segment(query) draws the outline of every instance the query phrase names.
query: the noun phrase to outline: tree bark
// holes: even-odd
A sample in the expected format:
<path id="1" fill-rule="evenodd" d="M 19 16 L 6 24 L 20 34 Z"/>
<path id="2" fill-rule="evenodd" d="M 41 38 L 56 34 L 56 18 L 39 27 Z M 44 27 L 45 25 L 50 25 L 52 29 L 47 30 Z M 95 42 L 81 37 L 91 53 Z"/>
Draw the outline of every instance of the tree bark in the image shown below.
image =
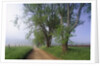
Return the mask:
<path id="1" fill-rule="evenodd" d="M 68 46 L 69 36 L 67 36 L 67 40 L 63 45 L 62 43 L 62 47 L 63 53 L 64 53 L 68 51 Z"/>
<path id="2" fill-rule="evenodd" d="M 46 43 L 47 47 L 48 47 L 52 46 L 51 45 L 52 36 L 49 36 L 46 40 L 47 45 Z"/>
<path id="3" fill-rule="evenodd" d="M 50 47 L 50 41 L 48 39 L 47 43 L 47 47 Z"/>
<path id="4" fill-rule="evenodd" d="M 69 27 L 70 21 L 70 4 L 67 4 L 67 24 Z"/>
<path id="5" fill-rule="evenodd" d="M 68 51 L 68 44 L 64 43 L 66 44 L 62 44 L 62 48 L 63 52 L 64 53 Z"/>

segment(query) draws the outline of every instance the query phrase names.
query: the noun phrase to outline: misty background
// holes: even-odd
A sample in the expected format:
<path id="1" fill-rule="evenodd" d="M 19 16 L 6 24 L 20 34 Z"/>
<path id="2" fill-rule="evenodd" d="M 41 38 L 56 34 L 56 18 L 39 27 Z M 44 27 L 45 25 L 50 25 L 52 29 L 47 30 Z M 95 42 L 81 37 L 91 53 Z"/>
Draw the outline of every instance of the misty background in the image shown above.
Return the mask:
<path id="1" fill-rule="evenodd" d="M 7 8 L 6 14 L 7 12 L 6 16 L 7 20 L 6 18 L 6 45 L 33 45 L 32 41 L 30 40 L 32 39 L 26 39 L 26 34 L 28 33 L 28 29 L 24 29 L 26 28 L 25 24 L 22 23 L 22 20 L 20 20 L 18 21 L 22 24 L 20 26 L 16 26 L 14 25 L 14 21 L 17 15 L 20 16 L 24 15 L 23 14 L 23 4 L 7 4 L 6 10 Z M 90 17 L 86 16 L 86 14 L 82 14 L 81 19 L 82 20 L 84 21 L 84 24 L 81 25 L 76 28 L 74 33 L 73 34 L 74 36 L 69 39 L 71 40 L 73 44 L 80 44 L 81 46 L 81 44 L 85 45 L 89 45 L 90 43 L 90 36 L 91 32 L 90 34 L 91 30 L 90 32 L 91 24 L 91 20 L 88 20 L 88 18 Z M 56 42 L 54 42 L 56 41 L 52 40 L 52 44 L 55 45 L 60 44 Z M 33 38 L 35 37 L 33 36 L 32 36 Z"/>

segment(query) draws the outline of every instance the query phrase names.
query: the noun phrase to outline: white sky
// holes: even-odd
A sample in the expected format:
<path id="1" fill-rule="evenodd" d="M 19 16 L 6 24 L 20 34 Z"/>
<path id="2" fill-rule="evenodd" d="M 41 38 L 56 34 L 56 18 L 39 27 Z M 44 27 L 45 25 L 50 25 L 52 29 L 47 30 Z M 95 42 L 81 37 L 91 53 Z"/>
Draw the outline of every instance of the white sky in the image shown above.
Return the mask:
<path id="1" fill-rule="evenodd" d="M 17 39 L 23 39 L 24 36 L 25 36 L 24 31 L 22 31 L 22 28 L 20 30 L 18 30 L 19 29 L 15 27 L 13 22 L 16 16 L 16 14 L 21 15 L 22 11 L 20 11 L 21 10 L 20 4 L 19 7 L 18 6 L 16 7 L 16 5 L 7 5 L 7 23 L 6 24 L 7 27 L 6 27 L 6 30 L 7 32 L 6 32 L 7 39 L 9 37 L 9 39 L 12 39 L 13 37 Z M 22 34 L 21 37 L 19 37 L 20 35 L 19 34 Z M 16 8 L 15 7 L 16 7 Z"/>
<path id="2" fill-rule="evenodd" d="M 6 39 L 9 43 L 10 40 L 10 42 L 13 41 L 17 40 L 15 41 L 19 40 L 17 41 L 22 40 L 23 42 L 28 40 L 25 39 L 25 36 L 28 31 L 25 29 L 25 26 L 22 22 L 21 25 L 19 29 L 15 26 L 13 21 L 15 20 L 16 15 L 22 16 L 23 10 L 22 9 L 22 5 L 18 4 L 20 5 L 16 4 L 7 4 L 7 16 L 5 17 L 7 17 L 6 21 L 7 19 L 6 24 Z"/>

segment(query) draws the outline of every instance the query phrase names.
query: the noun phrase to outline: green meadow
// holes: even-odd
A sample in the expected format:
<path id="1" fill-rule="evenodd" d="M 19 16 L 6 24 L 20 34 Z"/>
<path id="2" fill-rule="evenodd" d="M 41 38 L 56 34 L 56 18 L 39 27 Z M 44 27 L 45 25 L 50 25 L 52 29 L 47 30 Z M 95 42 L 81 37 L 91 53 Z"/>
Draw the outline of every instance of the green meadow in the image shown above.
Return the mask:
<path id="1" fill-rule="evenodd" d="M 90 47 L 69 47 L 69 48 L 68 52 L 64 53 L 63 54 L 62 47 L 60 46 L 52 46 L 49 48 L 48 48 L 44 46 L 43 46 L 39 48 L 54 56 L 58 58 L 58 59 L 67 60 L 90 60 Z M 32 50 L 32 47 L 28 46 L 18 46 L 16 47 L 6 47 L 5 52 L 5 59 L 24 59 L 24 58 L 28 53 L 28 52 Z"/>
<path id="2" fill-rule="evenodd" d="M 68 53 L 67 51 L 65 54 L 62 52 L 62 50 L 61 46 L 53 46 L 49 48 L 44 47 L 40 48 L 42 49 L 50 54 L 54 55 L 55 56 L 60 59 L 69 60 L 90 60 L 90 47 L 69 47 Z"/>
<path id="3" fill-rule="evenodd" d="M 5 59 L 24 59 L 24 58 L 31 49 L 32 51 L 32 47 L 28 46 L 19 46 L 13 47 L 15 46 L 11 47 L 8 47 L 8 45 L 5 49 Z"/>

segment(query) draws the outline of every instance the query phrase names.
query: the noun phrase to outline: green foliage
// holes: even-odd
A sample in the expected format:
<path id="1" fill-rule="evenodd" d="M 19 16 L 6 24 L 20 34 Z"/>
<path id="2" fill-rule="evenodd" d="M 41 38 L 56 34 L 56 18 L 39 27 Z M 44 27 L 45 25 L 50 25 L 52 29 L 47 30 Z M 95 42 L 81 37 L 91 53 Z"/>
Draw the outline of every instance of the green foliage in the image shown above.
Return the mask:
<path id="1" fill-rule="evenodd" d="M 55 34 L 54 34 L 57 39 L 60 43 L 64 44 L 68 43 L 69 39 L 69 38 L 73 36 L 72 33 L 73 32 L 74 32 L 76 27 L 84 23 L 83 22 L 83 21 L 80 20 L 80 15 L 81 17 L 82 10 L 84 10 L 88 11 L 88 9 L 86 9 L 91 7 L 90 4 L 81 4 L 83 3 L 76 4 L 72 4 L 68 3 L 66 4 L 57 4 L 58 9 L 57 10 L 57 14 L 58 14 L 60 18 L 59 17 L 60 21 L 60 26 L 57 26 L 59 27 L 55 30 Z"/>
<path id="2" fill-rule="evenodd" d="M 61 27 L 61 25 L 55 30 L 54 35 L 55 38 L 56 36 L 56 41 L 62 44 L 64 44 L 70 39 L 68 38 L 67 40 L 67 37 L 72 37 L 73 35 L 69 33 L 68 32 L 70 28 L 68 27 L 66 27 L 62 25 Z"/>
<path id="3" fill-rule="evenodd" d="M 18 15 L 17 17 L 16 15 L 14 22 L 14 26 L 15 26 L 19 29 L 20 26 L 18 21 L 19 19 Z"/>
<path id="4" fill-rule="evenodd" d="M 30 47 L 26 46 L 18 46 L 16 47 L 6 47 L 5 52 L 5 59 L 23 59 L 28 52 L 33 48 L 29 46 Z"/>
<path id="5" fill-rule="evenodd" d="M 40 44 L 42 45 L 45 44 L 45 38 L 41 30 L 34 30 L 34 34 L 35 38 L 33 39 L 33 43 L 37 45 Z"/>
<path id="6" fill-rule="evenodd" d="M 44 23 L 46 21 L 47 17 L 47 15 L 42 16 L 36 15 L 34 15 L 33 21 L 36 21 L 34 22 L 35 26 L 39 26 L 39 25 Z"/>
<path id="7" fill-rule="evenodd" d="M 26 20 L 26 24 L 29 24 L 27 25 L 31 27 L 36 26 L 34 28 L 30 28 L 30 30 L 28 34 L 27 33 L 27 38 L 30 38 L 28 37 L 32 35 L 30 34 L 36 33 L 34 34 L 35 38 L 33 40 L 33 42 L 37 44 L 40 43 L 45 43 L 44 37 L 46 39 L 48 39 L 49 36 L 53 36 L 52 35 L 54 31 L 57 27 L 56 27 L 59 23 L 59 18 L 56 13 L 55 9 L 53 8 L 57 7 L 52 4 L 24 4 L 24 12 L 25 10 L 24 14 L 27 15 L 23 17 L 28 18 Z M 27 16 L 28 15 L 30 16 Z"/>
<path id="8" fill-rule="evenodd" d="M 26 39 L 29 39 L 33 33 L 33 30 L 30 30 L 26 35 Z"/>
<path id="9" fill-rule="evenodd" d="M 83 21 L 80 20 L 81 12 L 83 13 L 83 11 L 88 11 L 85 13 L 90 13 L 91 11 L 91 4 L 89 3 L 69 3 L 65 4 L 24 4 L 24 19 L 26 26 L 29 30 L 29 33 L 28 33 L 26 38 L 28 38 L 34 33 L 34 29 L 36 32 L 37 30 L 37 33 L 33 35 L 36 35 L 34 40 L 32 41 L 35 41 L 36 45 L 38 42 L 37 42 L 39 38 L 40 40 L 41 41 L 38 41 L 43 43 L 46 41 L 43 42 L 44 39 L 42 41 L 42 37 L 43 38 L 48 39 L 48 37 L 49 37 L 53 35 L 56 35 L 53 37 L 56 37 L 59 42 L 63 44 L 68 42 L 70 37 L 74 36 L 72 34 L 72 32 L 74 32 L 76 27 L 84 23 L 83 22 Z M 17 23 L 17 18 L 15 21 L 16 25 Z M 37 29 L 37 27 L 40 31 L 38 32 Z M 42 33 L 41 36 L 39 33 Z M 69 5 L 69 9 L 68 7 Z M 53 38 L 50 39 L 51 40 Z"/>
<path id="10" fill-rule="evenodd" d="M 88 47 L 69 47 L 69 51 L 64 54 L 63 55 L 62 50 L 61 46 L 53 46 L 49 48 L 43 47 L 40 48 L 47 52 L 53 55 L 59 59 L 70 60 L 90 60 L 90 48 Z"/>

